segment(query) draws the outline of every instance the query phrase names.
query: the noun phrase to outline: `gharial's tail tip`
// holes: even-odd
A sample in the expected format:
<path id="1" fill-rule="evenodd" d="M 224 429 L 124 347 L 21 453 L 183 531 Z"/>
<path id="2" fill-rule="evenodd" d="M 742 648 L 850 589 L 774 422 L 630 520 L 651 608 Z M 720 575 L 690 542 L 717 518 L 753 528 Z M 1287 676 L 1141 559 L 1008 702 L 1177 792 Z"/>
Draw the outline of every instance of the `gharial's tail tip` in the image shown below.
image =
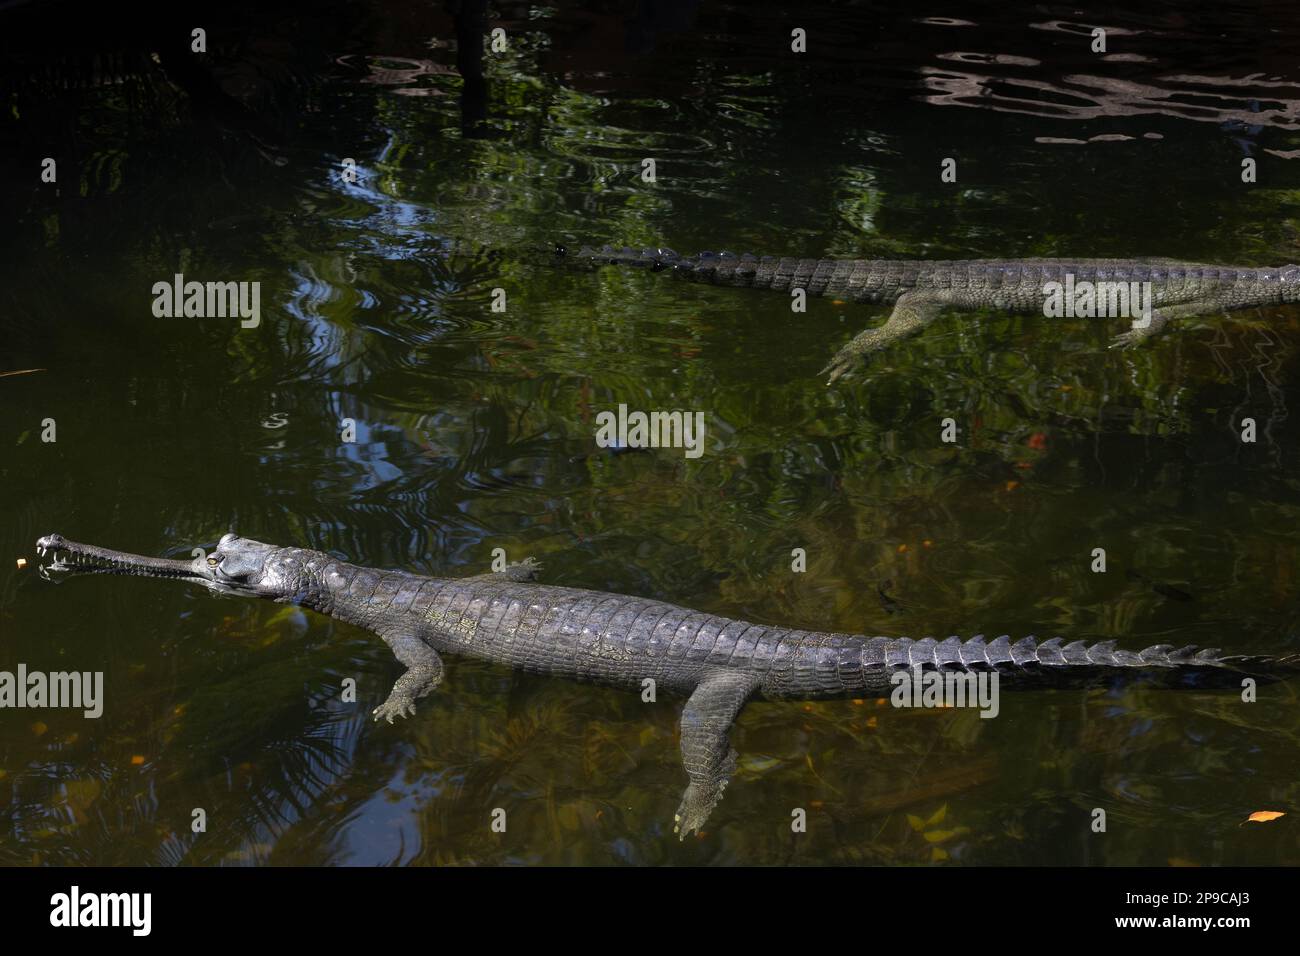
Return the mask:
<path id="1" fill-rule="evenodd" d="M 620 248 L 609 245 L 598 247 L 583 244 L 574 253 L 565 243 L 557 242 L 552 246 L 552 253 L 555 258 L 576 261 L 586 261 L 596 265 L 616 265 L 646 267 L 656 271 L 674 266 L 682 259 L 674 250 L 666 247 L 640 247 L 624 246 Z"/>
<path id="2" fill-rule="evenodd" d="M 1281 657 L 1276 660 L 1276 666 L 1281 670 L 1292 672 L 1300 673 L 1300 653 L 1296 653 Z"/>
<path id="3" fill-rule="evenodd" d="M 1211 648 L 1216 654 L 1217 659 L 1221 663 L 1238 665 L 1251 664 L 1260 664 L 1279 669 L 1295 669 L 1300 668 L 1300 653 L 1290 653 L 1278 656 L 1264 654 L 1254 655 L 1219 655 L 1219 648 Z"/>

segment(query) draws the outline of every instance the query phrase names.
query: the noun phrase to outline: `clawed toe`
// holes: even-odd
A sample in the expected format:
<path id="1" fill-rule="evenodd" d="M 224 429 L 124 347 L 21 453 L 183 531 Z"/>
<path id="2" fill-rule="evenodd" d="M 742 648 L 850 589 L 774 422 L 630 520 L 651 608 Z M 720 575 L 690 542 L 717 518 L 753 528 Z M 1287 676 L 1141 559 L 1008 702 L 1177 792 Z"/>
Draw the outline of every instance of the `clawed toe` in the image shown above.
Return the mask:
<path id="1" fill-rule="evenodd" d="M 721 763 L 713 779 L 692 779 L 688 785 L 674 819 L 674 831 L 682 842 L 687 835 L 700 830 L 722 797 L 736 766 L 737 752 L 732 748 Z"/>
<path id="2" fill-rule="evenodd" d="M 833 384 L 839 379 L 852 371 L 861 359 L 856 353 L 847 353 L 847 350 L 841 350 L 829 364 L 821 370 L 820 375 L 829 375 L 827 385 Z"/>
<path id="3" fill-rule="evenodd" d="M 687 836 L 698 831 L 703 825 L 708 815 L 708 809 L 701 811 L 696 808 L 689 808 L 684 805 L 674 817 L 674 825 L 673 832 L 679 836 L 679 842 L 683 842 Z"/>
<path id="4" fill-rule="evenodd" d="M 1119 335 L 1112 339 L 1109 349 L 1129 349 L 1134 347 L 1141 343 L 1148 336 L 1143 333 L 1135 331 L 1130 331 Z"/>
<path id="5" fill-rule="evenodd" d="M 416 712 L 414 701 L 405 700 L 397 701 L 389 700 L 372 711 L 373 717 L 376 722 L 384 718 L 391 725 L 396 717 L 414 716 Z"/>

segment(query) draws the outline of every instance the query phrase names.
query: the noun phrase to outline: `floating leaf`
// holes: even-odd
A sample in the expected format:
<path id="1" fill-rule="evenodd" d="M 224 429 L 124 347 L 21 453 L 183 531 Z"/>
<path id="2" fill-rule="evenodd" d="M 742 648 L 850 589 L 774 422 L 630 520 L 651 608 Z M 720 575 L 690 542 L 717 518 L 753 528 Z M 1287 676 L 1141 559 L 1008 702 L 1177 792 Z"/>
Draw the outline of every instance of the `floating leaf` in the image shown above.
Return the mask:
<path id="1" fill-rule="evenodd" d="M 1250 814 L 1247 818 L 1248 822 L 1270 822 L 1286 815 L 1285 812 L 1273 811 L 1257 811 Z"/>
<path id="2" fill-rule="evenodd" d="M 97 778 L 88 778 L 68 780 L 63 783 L 65 802 L 72 811 L 77 823 L 84 823 L 86 818 L 85 812 L 100 796 L 102 789 L 102 783 Z"/>
<path id="3" fill-rule="evenodd" d="M 965 827 L 959 827 L 949 830 L 932 830 L 926 831 L 922 834 L 924 839 L 928 842 L 934 844 L 946 842 L 954 838 L 969 832 L 969 828 Z"/>
<path id="4" fill-rule="evenodd" d="M 578 830 L 581 824 L 581 816 L 577 807 L 572 804 L 568 804 L 559 808 L 557 814 L 557 818 L 561 827 L 567 830 Z"/>
<path id="5" fill-rule="evenodd" d="M 912 829 L 917 832 L 922 832 L 925 827 L 925 822 L 921 817 L 911 814 L 907 814 L 907 820 Z"/>
<path id="6" fill-rule="evenodd" d="M 940 823 L 945 819 L 947 810 L 947 805 L 945 802 L 927 821 L 927 826 L 934 826 Z"/>
<path id="7" fill-rule="evenodd" d="M 265 627 L 278 627 L 287 625 L 295 627 L 306 622 L 301 609 L 295 605 L 289 605 L 277 611 L 266 622 Z"/>
<path id="8" fill-rule="evenodd" d="M 934 845 L 931 849 L 930 858 L 931 862 L 941 862 L 949 859 L 949 855 L 945 849 Z"/>
<path id="9" fill-rule="evenodd" d="M 782 762 L 779 758 L 768 756 L 742 756 L 738 762 L 738 772 L 757 775 L 768 772 L 780 766 Z"/>

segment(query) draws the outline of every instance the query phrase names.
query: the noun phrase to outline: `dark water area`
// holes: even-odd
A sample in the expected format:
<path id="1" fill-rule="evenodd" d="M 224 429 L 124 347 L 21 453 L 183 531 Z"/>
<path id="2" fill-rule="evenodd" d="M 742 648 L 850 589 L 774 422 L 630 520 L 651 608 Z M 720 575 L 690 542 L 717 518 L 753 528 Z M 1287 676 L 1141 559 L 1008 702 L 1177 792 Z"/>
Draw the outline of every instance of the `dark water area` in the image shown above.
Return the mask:
<path id="1" fill-rule="evenodd" d="M 182 559 L 231 530 L 262 541 L 316 548 L 357 564 L 448 576 L 486 572 L 495 549 L 541 560 L 547 583 L 641 595 L 750 621 L 883 636 L 1011 635 L 1217 646 L 1246 655 L 1300 652 L 1297 373 L 1300 307 L 1279 305 L 1193 318 L 1137 350 L 1109 350 L 1116 321 L 956 313 L 875 358 L 862 376 L 828 387 L 819 372 L 838 347 L 889 309 L 819 298 L 794 315 L 787 295 L 686 283 L 644 270 L 556 268 L 550 249 L 592 243 L 844 258 L 1165 257 L 1250 267 L 1300 262 L 1300 8 L 1282 4 L 1104 6 L 973 4 L 717 4 L 696 1 L 475 8 L 411 3 L 223 4 L 139 20 L 39 3 L 0 6 L 0 500 L 0 669 L 103 671 L 103 715 L 69 710 L 0 709 L 0 864 L 843 864 L 1298 865 L 1300 683 L 1269 686 L 1249 705 L 1237 694 L 1118 686 L 1005 694 L 997 720 L 959 709 L 899 710 L 876 700 L 749 704 L 732 731 L 740 766 L 704 833 L 680 844 L 670 830 L 685 778 L 677 748 L 679 705 L 449 657 L 447 678 L 414 717 L 390 726 L 368 720 L 401 669 L 370 633 L 294 607 L 214 596 L 190 584 L 95 575 L 56 586 L 38 578 L 33 542 L 43 534 Z M 595 445 L 596 414 L 619 406 L 704 411 L 709 435 L 699 459 L 672 448 L 616 455 Z M 192 279 L 261 282 L 261 319 L 155 317 L 154 283 Z M 1290 812 L 1271 824 L 1240 824 L 1258 810 Z M 207 53 L 190 53 L 192 27 L 207 29 Z M 791 808 L 807 810 L 807 833 L 791 833 Z M 791 52 L 793 28 L 807 30 L 808 52 Z"/>

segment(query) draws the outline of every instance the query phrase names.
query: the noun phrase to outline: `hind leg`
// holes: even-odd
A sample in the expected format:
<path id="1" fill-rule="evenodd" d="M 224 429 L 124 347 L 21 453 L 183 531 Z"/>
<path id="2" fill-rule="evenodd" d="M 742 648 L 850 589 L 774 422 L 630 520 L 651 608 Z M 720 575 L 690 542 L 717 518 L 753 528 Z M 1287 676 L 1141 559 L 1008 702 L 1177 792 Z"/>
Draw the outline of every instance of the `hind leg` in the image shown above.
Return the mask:
<path id="1" fill-rule="evenodd" d="M 759 687 L 757 678 L 747 673 L 726 672 L 706 677 L 691 695 L 684 708 L 681 720 L 681 753 L 689 782 L 676 815 L 674 829 L 681 839 L 702 826 L 719 800 L 735 768 L 736 752 L 731 748 L 728 738 L 730 727 L 748 698 Z"/>
<path id="2" fill-rule="evenodd" d="M 889 319 L 881 326 L 864 330 L 842 347 L 821 374 L 829 374 L 828 384 L 832 384 L 842 376 L 856 369 L 869 354 L 883 349 L 903 338 L 916 334 L 936 319 L 942 309 L 960 304 L 956 295 L 948 290 L 926 289 L 906 291 L 897 299 Z"/>

